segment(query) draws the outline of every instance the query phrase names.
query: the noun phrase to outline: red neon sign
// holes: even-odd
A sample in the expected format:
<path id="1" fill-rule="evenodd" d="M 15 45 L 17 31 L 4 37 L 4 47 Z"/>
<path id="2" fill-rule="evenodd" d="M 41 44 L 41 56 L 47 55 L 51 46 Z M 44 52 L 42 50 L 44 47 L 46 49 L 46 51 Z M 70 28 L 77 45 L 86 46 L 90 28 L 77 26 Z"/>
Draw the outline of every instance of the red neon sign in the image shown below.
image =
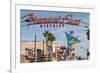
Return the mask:
<path id="1" fill-rule="evenodd" d="M 78 19 L 72 18 L 72 14 L 68 14 L 64 17 L 59 16 L 57 17 L 52 17 L 54 16 L 50 17 L 45 17 L 43 18 L 35 16 L 33 15 L 35 14 L 32 13 L 28 14 L 22 17 L 22 18 L 27 17 L 29 17 L 24 21 L 27 22 L 31 25 L 32 24 L 40 24 L 40 27 L 48 27 L 46 28 L 50 27 L 54 28 L 55 27 L 60 27 L 58 28 L 63 27 L 64 27 L 64 24 L 79 25 L 81 20 L 82 19 Z M 54 25 L 51 25 L 52 24 Z M 56 24 L 57 24 L 57 25 L 56 26 Z"/>

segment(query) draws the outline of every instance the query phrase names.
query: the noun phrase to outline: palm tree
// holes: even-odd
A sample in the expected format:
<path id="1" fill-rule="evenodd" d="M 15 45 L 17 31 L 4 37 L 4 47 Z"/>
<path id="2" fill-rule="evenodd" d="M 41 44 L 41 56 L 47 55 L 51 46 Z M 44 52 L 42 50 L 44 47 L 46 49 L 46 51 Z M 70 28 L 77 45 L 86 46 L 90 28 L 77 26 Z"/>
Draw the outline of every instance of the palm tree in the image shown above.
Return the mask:
<path id="1" fill-rule="evenodd" d="M 90 33 L 89 28 L 86 33 L 88 41 L 90 38 Z"/>
<path id="2" fill-rule="evenodd" d="M 46 40 L 46 56 L 48 54 L 47 50 L 48 46 L 48 41 L 49 31 L 45 31 L 43 34 Z"/>
<path id="3" fill-rule="evenodd" d="M 54 35 L 48 31 L 45 30 L 45 32 L 43 34 L 46 39 L 46 54 L 48 55 L 49 52 L 48 51 L 49 46 L 48 45 L 48 41 L 51 42 L 51 51 L 52 49 L 52 43 L 55 39 Z M 52 50 L 50 56 L 52 59 Z"/>

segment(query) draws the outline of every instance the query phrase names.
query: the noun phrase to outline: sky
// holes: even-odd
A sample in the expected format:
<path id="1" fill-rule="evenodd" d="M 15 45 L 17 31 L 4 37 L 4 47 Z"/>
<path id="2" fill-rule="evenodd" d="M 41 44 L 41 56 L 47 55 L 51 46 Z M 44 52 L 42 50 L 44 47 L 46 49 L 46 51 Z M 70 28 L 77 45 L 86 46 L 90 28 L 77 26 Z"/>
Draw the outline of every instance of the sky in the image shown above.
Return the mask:
<path id="1" fill-rule="evenodd" d="M 32 25 L 28 27 L 29 26 L 22 26 L 20 27 L 21 31 L 20 29 L 21 37 L 21 41 L 25 41 L 25 40 L 29 41 L 30 39 L 30 41 L 34 40 L 34 36 L 36 35 L 38 41 L 42 41 L 45 40 L 44 35 L 43 37 L 43 33 L 45 30 L 49 30 L 56 38 L 56 41 L 54 41 L 59 43 L 59 44 L 67 46 L 67 39 L 64 32 L 68 32 L 68 34 L 71 30 L 72 31 L 75 33 L 71 34 L 76 37 L 78 37 L 78 39 L 82 42 L 78 43 L 78 46 L 76 50 L 76 55 L 82 56 L 86 57 L 86 49 L 89 49 L 89 40 L 87 40 L 87 38 L 86 33 L 88 28 L 82 27 L 86 25 L 90 26 L 89 25 L 89 18 L 90 14 L 89 13 L 79 12 L 61 12 L 51 11 L 47 11 L 31 10 L 21 10 L 20 13 L 21 16 L 20 17 L 24 16 L 25 15 L 30 13 L 34 13 L 34 16 L 41 17 L 41 18 L 44 17 L 42 18 L 47 17 L 53 17 L 51 16 L 56 17 L 62 16 L 63 17 L 67 14 L 72 14 L 74 19 L 82 19 L 80 20 L 84 22 L 88 24 L 80 23 L 80 26 L 76 26 L 68 24 L 64 24 L 64 27 L 60 28 L 55 28 L 57 27 L 53 28 L 45 28 L 47 27 L 43 28 L 40 28 L 40 25 Z M 21 25 L 27 25 L 27 23 L 25 22 L 23 23 L 19 24 Z"/>

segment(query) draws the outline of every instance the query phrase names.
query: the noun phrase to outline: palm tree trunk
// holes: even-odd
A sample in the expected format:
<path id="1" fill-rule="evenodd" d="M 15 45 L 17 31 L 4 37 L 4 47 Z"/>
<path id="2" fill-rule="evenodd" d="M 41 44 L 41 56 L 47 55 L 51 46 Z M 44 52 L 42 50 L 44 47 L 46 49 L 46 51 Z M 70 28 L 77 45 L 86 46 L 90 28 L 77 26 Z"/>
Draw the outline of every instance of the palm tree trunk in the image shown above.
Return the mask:
<path id="1" fill-rule="evenodd" d="M 46 38 L 46 61 L 48 60 L 47 56 L 48 58 L 48 42 Z"/>
<path id="2" fill-rule="evenodd" d="M 53 52 L 52 41 L 51 44 L 51 62 L 53 59 Z"/>

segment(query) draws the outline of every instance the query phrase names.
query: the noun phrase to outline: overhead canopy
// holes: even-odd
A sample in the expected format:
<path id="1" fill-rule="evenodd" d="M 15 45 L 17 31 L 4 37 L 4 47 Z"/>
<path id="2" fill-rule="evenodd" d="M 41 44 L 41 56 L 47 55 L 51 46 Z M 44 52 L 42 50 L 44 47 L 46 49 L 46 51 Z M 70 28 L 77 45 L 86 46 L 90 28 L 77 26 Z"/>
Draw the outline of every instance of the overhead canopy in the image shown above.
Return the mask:
<path id="1" fill-rule="evenodd" d="M 67 33 L 66 31 L 65 33 L 67 40 L 67 48 L 72 48 L 72 45 L 73 43 L 77 43 L 81 42 L 81 41 L 72 35 Z"/>

